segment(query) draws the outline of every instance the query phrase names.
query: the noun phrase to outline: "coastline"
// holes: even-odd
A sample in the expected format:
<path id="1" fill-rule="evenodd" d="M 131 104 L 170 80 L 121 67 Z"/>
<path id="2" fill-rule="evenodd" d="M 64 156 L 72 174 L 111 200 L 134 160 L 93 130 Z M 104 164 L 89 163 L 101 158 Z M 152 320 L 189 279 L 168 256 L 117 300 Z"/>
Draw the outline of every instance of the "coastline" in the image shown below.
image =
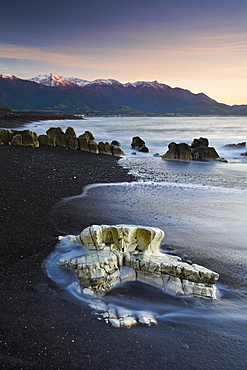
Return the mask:
<path id="1" fill-rule="evenodd" d="M 62 120 L 71 119 L 75 120 L 78 119 L 82 120 L 84 118 L 80 115 L 60 113 L 40 112 L 41 113 L 31 112 L 12 112 L 0 111 L 0 127 L 3 128 L 10 128 L 19 129 L 26 125 L 27 123 L 34 122 L 49 120 Z"/>
<path id="2" fill-rule="evenodd" d="M 129 182 L 135 179 L 117 163 L 119 159 L 110 156 L 69 150 L 64 148 L 42 146 L 36 149 L 3 145 L 0 149 L 1 173 L 1 262 L 2 279 L 0 287 L 1 291 L 1 305 L 0 316 L 1 322 L 0 367 L 4 369 L 95 369 L 99 367 L 103 369 L 132 369 L 136 368 L 151 369 L 224 369 L 228 367 L 242 369 L 246 360 L 245 356 L 246 340 L 236 335 L 215 332 L 213 328 L 202 328 L 174 322 L 170 319 L 150 328 L 139 326 L 129 329 L 116 329 L 97 319 L 90 308 L 82 303 L 74 302 L 48 278 L 42 266 L 44 261 L 54 249 L 59 232 L 53 217 L 53 208 L 61 198 L 81 194 L 83 186 L 95 183 Z M 82 217 L 82 229 L 88 225 L 89 220 Z M 104 223 L 104 211 L 99 206 L 99 212 Z M 73 223 L 73 214 L 69 222 Z"/>

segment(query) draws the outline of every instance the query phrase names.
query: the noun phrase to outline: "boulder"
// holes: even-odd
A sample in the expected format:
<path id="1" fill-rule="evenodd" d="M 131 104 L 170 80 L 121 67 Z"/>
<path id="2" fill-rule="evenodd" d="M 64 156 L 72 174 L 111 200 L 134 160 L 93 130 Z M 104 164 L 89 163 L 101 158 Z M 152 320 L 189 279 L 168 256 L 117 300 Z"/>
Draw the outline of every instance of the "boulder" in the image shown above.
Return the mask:
<path id="1" fill-rule="evenodd" d="M 191 152 L 194 160 L 214 160 L 220 158 L 219 154 L 217 152 L 214 147 L 202 146 L 200 146 L 193 149 L 193 147 Z"/>
<path id="2" fill-rule="evenodd" d="M 241 143 L 233 144 L 228 144 L 224 146 L 225 148 L 234 149 L 242 149 L 246 147 L 246 142 L 239 142 Z"/>
<path id="3" fill-rule="evenodd" d="M 23 130 L 22 133 L 22 145 L 25 146 L 33 148 L 39 147 L 39 142 L 38 137 L 36 133 L 29 130 Z"/>
<path id="4" fill-rule="evenodd" d="M 78 141 L 80 150 L 90 152 L 89 143 L 88 145 L 88 140 L 85 136 L 84 138 L 81 134 L 81 136 L 79 136 Z"/>
<path id="5" fill-rule="evenodd" d="M 202 137 L 198 139 L 194 139 L 191 145 L 192 148 L 196 148 L 202 146 L 208 146 L 209 144 L 209 142 L 207 138 L 202 138 Z"/>
<path id="6" fill-rule="evenodd" d="M 12 145 L 22 145 L 22 135 L 17 133 L 18 134 L 16 134 L 12 137 L 11 144 Z"/>
<path id="7" fill-rule="evenodd" d="M 97 153 L 99 153 L 99 149 L 97 144 L 94 140 L 90 140 L 88 143 L 89 148 L 91 153 L 99 154 Z"/>
<path id="8" fill-rule="evenodd" d="M 136 150 L 142 152 L 148 153 L 149 151 L 150 150 L 146 147 L 145 143 L 144 139 L 143 141 L 140 137 L 133 137 L 132 140 L 131 147 Z"/>
<path id="9" fill-rule="evenodd" d="M 70 137 L 66 136 L 68 137 L 65 136 L 66 140 L 66 144 L 67 144 L 66 146 L 70 149 L 75 150 L 79 149 L 79 143 L 77 137 L 73 136 L 68 136 Z"/>
<path id="10" fill-rule="evenodd" d="M 34 148 L 39 147 L 39 142 L 38 137 L 36 133 L 29 130 L 25 130 L 21 131 L 17 130 L 13 130 L 13 136 L 11 142 L 12 145 L 20 145 L 29 147 Z"/>
<path id="11" fill-rule="evenodd" d="M 207 138 L 201 138 L 193 140 L 191 146 L 185 143 L 179 143 L 171 142 L 168 146 L 168 151 L 161 157 L 164 158 L 169 159 L 192 160 L 217 160 L 221 159 L 214 147 L 209 147 L 209 142 Z"/>
<path id="12" fill-rule="evenodd" d="M 0 131 L 0 145 L 3 144 L 5 144 L 10 143 L 13 136 L 13 134 L 12 130 L 1 128 Z"/>
<path id="13" fill-rule="evenodd" d="M 58 146 L 66 147 L 65 134 L 60 127 L 50 127 L 46 132 L 46 134 L 50 137 L 55 139 L 55 143 L 57 147 Z"/>
<path id="14" fill-rule="evenodd" d="M 113 155 L 118 157 L 122 157 L 126 154 L 125 153 L 119 146 L 114 146 L 113 144 L 112 149 L 112 151 Z"/>
<path id="15" fill-rule="evenodd" d="M 68 127 L 65 132 L 65 136 L 72 137 L 76 137 L 76 134 L 73 128 L 72 127 Z"/>
<path id="16" fill-rule="evenodd" d="M 202 266 L 182 261 L 180 257 L 160 252 L 160 244 L 164 236 L 164 232 L 159 228 L 131 225 L 119 224 L 121 225 L 94 225 L 86 228 L 77 236 L 67 236 L 70 245 L 74 243 L 83 245 L 89 251 L 82 253 L 81 257 L 73 258 L 60 258 L 58 263 L 62 266 L 67 267 L 73 270 L 77 276 L 83 289 L 88 289 L 96 294 L 102 295 L 106 293 L 119 282 L 131 280 L 138 280 L 154 286 L 158 287 L 171 294 L 216 298 L 216 288 L 215 284 L 219 276 L 218 274 Z"/>
<path id="17" fill-rule="evenodd" d="M 193 158 L 191 152 L 191 148 L 188 144 L 184 143 L 177 144 L 174 142 L 173 142 L 168 145 L 168 150 L 162 157 L 162 158 L 171 159 L 190 160 L 194 159 Z"/>
<path id="18" fill-rule="evenodd" d="M 111 145 L 120 147 L 121 145 L 119 141 L 115 140 L 114 139 L 111 143 Z"/>
<path id="19" fill-rule="evenodd" d="M 50 136 L 43 134 L 45 135 L 39 135 L 38 139 L 39 139 L 40 144 L 52 146 L 56 146 L 56 142 L 54 137 L 50 137 Z"/>
<path id="20" fill-rule="evenodd" d="M 84 134 L 80 135 L 79 138 L 84 138 L 88 141 L 93 141 L 94 139 L 94 138 L 93 134 L 89 131 L 85 131 Z"/>
<path id="21" fill-rule="evenodd" d="M 241 153 L 242 156 L 247 156 L 247 150 L 245 153 Z"/>

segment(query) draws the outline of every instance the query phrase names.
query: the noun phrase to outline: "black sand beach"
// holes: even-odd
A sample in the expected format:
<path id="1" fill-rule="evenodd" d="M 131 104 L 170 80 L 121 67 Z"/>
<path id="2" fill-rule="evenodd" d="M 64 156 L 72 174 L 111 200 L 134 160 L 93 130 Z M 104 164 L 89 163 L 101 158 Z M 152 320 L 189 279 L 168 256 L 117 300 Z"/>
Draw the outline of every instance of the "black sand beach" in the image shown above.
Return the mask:
<path id="1" fill-rule="evenodd" d="M 163 322 L 149 328 L 139 325 L 130 329 L 116 329 L 99 320 L 88 306 L 74 302 L 47 277 L 42 266 L 44 260 L 53 251 L 59 231 L 53 219 L 52 209 L 61 198 L 80 194 L 83 186 L 93 183 L 131 181 L 135 179 L 117 164 L 117 158 L 101 155 L 95 155 L 84 152 L 68 150 L 57 147 L 42 147 L 34 149 L 10 146 L 0 146 L 1 176 L 0 196 L 1 200 L 0 212 L 1 218 L 1 302 L 0 317 L 1 321 L 0 352 L 0 369 L 137 369 L 244 369 L 247 363 L 246 350 L 247 340 L 237 335 L 215 332 L 212 327 L 201 328 L 171 321 Z M 82 229 L 88 225 L 88 220 L 84 219 Z M 102 224 L 105 216 L 102 211 Z"/>
<path id="2" fill-rule="evenodd" d="M 35 122 L 40 121 L 51 120 L 72 119 L 74 120 L 79 119 L 83 119 L 80 115 L 68 114 L 61 113 L 41 112 L 40 113 L 34 112 L 17 112 L 1 111 L 0 109 L 0 126 L 6 128 L 18 128 L 18 129 L 30 122 Z"/>

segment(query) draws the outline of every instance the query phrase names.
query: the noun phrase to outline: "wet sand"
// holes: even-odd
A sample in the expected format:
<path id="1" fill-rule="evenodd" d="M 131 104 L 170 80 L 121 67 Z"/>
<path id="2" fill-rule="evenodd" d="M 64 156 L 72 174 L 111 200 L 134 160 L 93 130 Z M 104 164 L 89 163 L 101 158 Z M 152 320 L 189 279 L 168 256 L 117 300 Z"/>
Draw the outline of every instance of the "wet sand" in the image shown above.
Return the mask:
<path id="1" fill-rule="evenodd" d="M 93 183 L 131 181 L 135 179 L 117 164 L 117 158 L 76 151 L 76 152 L 57 147 L 42 147 L 34 149 L 10 146 L 0 146 L 1 190 L 0 196 L 1 238 L 1 303 L 0 369 L 133 369 L 137 368 L 150 369 L 224 369 L 228 368 L 241 369 L 245 368 L 247 359 L 246 354 L 247 340 L 238 334 L 215 332 L 213 327 L 201 327 L 174 322 L 170 320 L 149 328 L 142 326 L 137 326 L 130 329 L 115 329 L 96 317 L 87 305 L 72 300 L 47 277 L 43 267 L 43 262 L 53 250 L 60 231 L 54 217 L 54 207 L 61 198 L 80 194 L 83 186 Z M 82 229 L 92 222 L 92 219 L 82 218 Z M 104 211 L 99 203 L 99 216 L 104 224 Z M 73 217 L 71 217 L 69 228 L 73 230 Z"/>

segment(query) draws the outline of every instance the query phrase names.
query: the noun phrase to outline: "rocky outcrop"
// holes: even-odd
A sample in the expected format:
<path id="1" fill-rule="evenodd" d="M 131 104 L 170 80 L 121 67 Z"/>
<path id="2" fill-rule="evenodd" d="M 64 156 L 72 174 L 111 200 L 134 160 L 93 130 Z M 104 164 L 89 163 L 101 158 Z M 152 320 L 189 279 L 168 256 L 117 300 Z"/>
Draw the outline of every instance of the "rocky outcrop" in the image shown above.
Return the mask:
<path id="1" fill-rule="evenodd" d="M 138 280 L 155 286 L 161 288 L 168 293 L 189 296 L 196 296 L 216 298 L 216 288 L 215 284 L 218 278 L 218 274 L 202 266 L 196 264 L 192 264 L 182 261 L 180 257 L 161 253 L 159 247 L 165 233 L 162 230 L 157 228 L 132 225 L 94 225 L 83 230 L 79 236 L 67 236 L 70 244 L 83 244 L 87 251 L 77 258 L 61 258 L 58 263 L 62 266 L 67 267 L 73 270 L 77 276 L 82 288 L 99 295 L 103 295 L 120 282 L 131 280 Z"/>
<path id="2" fill-rule="evenodd" d="M 239 142 L 241 143 L 233 144 L 228 144 L 224 146 L 224 148 L 235 149 L 242 149 L 246 147 L 246 142 Z"/>
<path id="3" fill-rule="evenodd" d="M 39 142 L 38 137 L 36 133 L 29 130 L 24 130 L 20 131 L 18 130 L 0 129 L 0 144 L 19 145 L 21 145 L 33 148 L 39 147 Z"/>
<path id="4" fill-rule="evenodd" d="M 177 144 L 173 142 L 168 145 L 168 150 L 161 158 L 169 159 L 192 160 L 218 160 L 220 157 L 214 147 L 209 147 L 209 142 L 207 138 L 200 138 L 198 139 L 194 139 L 191 145 L 185 143 L 181 143 Z"/>
<path id="5" fill-rule="evenodd" d="M 94 140 L 94 136 L 90 131 L 86 131 L 81 135 L 77 138 L 74 130 L 72 127 L 68 127 L 65 132 L 59 127 L 52 127 L 47 130 L 46 133 L 47 134 L 39 135 L 39 138 L 36 133 L 29 130 L 17 131 L 19 130 L 0 129 L 0 144 L 21 145 L 34 148 L 39 147 L 40 144 L 44 145 L 55 146 L 59 146 L 66 147 L 73 150 L 80 150 L 89 152 L 97 154 L 100 153 L 121 157 L 125 155 L 124 151 L 119 146 L 111 144 L 107 142 L 103 143 L 103 142 L 98 143 Z"/>
<path id="6" fill-rule="evenodd" d="M 143 141 L 140 137 L 133 137 L 132 140 L 131 147 L 135 150 L 142 152 L 148 153 L 149 151 L 150 150 L 146 147 L 145 143 L 144 139 Z"/>
<path id="7" fill-rule="evenodd" d="M 184 143 L 181 143 L 177 144 L 174 142 L 173 142 L 168 145 L 168 151 L 161 157 L 164 158 L 171 159 L 175 159 L 192 160 L 193 158 L 191 152 L 191 148 L 188 144 Z"/>

